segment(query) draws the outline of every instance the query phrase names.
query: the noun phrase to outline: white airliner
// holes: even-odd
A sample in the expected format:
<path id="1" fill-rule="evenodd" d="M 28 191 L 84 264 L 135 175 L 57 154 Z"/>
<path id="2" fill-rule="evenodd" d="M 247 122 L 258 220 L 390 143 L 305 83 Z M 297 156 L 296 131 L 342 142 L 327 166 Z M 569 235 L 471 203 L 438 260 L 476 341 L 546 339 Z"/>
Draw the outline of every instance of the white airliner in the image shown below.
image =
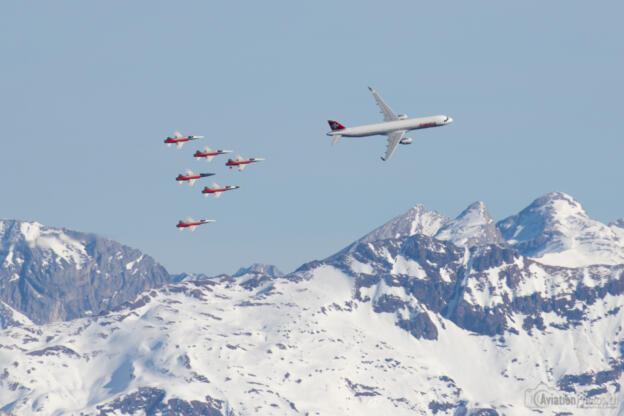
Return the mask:
<path id="1" fill-rule="evenodd" d="M 392 110 L 375 91 L 369 87 L 384 117 L 384 122 L 347 128 L 336 121 L 330 120 L 328 122 L 332 131 L 327 133 L 328 136 L 332 136 L 332 145 L 335 145 L 342 136 L 351 137 L 358 137 L 378 135 L 386 135 L 388 140 L 386 154 L 380 158 L 385 161 L 390 158 L 399 143 L 407 145 L 412 143 L 412 139 L 407 137 L 403 137 L 406 131 L 442 126 L 452 123 L 452 118 L 443 115 L 439 115 L 419 118 L 407 118 L 407 114 L 402 114 L 396 115 Z"/>

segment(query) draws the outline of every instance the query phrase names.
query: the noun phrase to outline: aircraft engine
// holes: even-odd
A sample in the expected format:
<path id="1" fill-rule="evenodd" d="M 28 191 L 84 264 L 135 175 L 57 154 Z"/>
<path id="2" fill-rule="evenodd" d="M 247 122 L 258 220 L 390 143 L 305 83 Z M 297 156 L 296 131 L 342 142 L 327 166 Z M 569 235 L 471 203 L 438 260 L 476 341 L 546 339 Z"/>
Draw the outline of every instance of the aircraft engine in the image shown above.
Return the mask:
<path id="1" fill-rule="evenodd" d="M 407 145 L 412 143 L 412 139 L 408 137 L 405 137 L 401 139 L 400 144 Z"/>
<path id="2" fill-rule="evenodd" d="M 403 120 L 408 118 L 407 114 L 400 114 L 397 116 L 399 120 Z"/>

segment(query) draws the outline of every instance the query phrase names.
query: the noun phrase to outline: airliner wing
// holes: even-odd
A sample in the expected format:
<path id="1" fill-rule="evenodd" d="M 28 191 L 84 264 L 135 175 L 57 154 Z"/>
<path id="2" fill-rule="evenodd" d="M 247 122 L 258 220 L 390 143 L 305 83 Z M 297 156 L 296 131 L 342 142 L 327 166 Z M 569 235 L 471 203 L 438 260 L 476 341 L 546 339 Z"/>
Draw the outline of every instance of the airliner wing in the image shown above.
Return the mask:
<path id="1" fill-rule="evenodd" d="M 391 121 L 398 120 L 398 117 L 376 92 L 375 90 L 369 87 L 369 89 L 373 95 L 379 108 L 380 108 L 381 112 L 384 116 L 384 121 Z"/>
<path id="2" fill-rule="evenodd" d="M 389 134 L 388 133 L 388 138 L 386 154 L 382 158 L 382 160 L 387 161 L 391 157 L 406 131 L 402 130 L 400 131 L 395 131 Z"/>

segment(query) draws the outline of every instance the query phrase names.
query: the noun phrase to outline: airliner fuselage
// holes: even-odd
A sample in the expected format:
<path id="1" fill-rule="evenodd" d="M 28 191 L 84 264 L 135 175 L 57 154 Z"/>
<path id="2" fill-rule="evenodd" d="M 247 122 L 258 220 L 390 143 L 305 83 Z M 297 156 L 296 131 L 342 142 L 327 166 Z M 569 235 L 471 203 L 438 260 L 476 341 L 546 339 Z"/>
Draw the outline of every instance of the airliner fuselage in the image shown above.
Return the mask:
<path id="1" fill-rule="evenodd" d="M 452 122 L 452 118 L 442 115 L 436 115 L 425 117 L 397 120 L 359 126 L 351 127 L 347 127 L 343 129 L 331 131 L 326 134 L 330 136 L 337 135 L 351 137 L 360 137 L 378 135 L 384 135 L 396 131 L 408 131 L 426 128 L 442 126 Z"/>

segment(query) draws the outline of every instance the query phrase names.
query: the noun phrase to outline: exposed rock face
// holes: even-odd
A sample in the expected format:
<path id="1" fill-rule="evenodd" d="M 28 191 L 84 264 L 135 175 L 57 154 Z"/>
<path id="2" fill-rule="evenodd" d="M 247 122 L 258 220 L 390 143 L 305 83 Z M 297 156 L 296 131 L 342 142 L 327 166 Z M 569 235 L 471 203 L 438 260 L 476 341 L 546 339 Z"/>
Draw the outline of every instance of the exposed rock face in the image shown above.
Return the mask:
<path id="1" fill-rule="evenodd" d="M 122 414 L 130 414 L 143 413 L 155 415 L 160 414 L 164 415 L 167 414 L 185 416 L 235 416 L 234 412 L 228 412 L 223 401 L 213 399 L 207 395 L 204 400 L 195 400 L 187 401 L 176 398 L 166 398 L 166 390 L 150 387 L 141 387 L 135 392 L 116 399 L 106 404 L 98 406 L 99 416 L 104 416 Z"/>
<path id="2" fill-rule="evenodd" d="M 37 323 L 66 320 L 97 313 L 109 309 L 135 297 L 140 291 L 165 284 L 173 279 L 167 271 L 150 257 L 136 250 L 91 234 L 47 227 L 35 222 L 1 220 L 0 226 L 0 300 L 24 314 Z"/>
<path id="3" fill-rule="evenodd" d="M 308 263 L 294 273 L 299 274 L 325 265 L 330 265 L 355 278 L 355 298 L 362 301 L 372 300 L 376 312 L 396 314 L 395 323 L 418 338 L 435 339 L 437 333 L 427 311 L 436 313 L 450 320 L 460 327 L 478 334 L 492 336 L 521 330 L 544 329 L 542 314 L 554 314 L 559 318 L 558 327 L 566 328 L 577 325 L 586 318 L 586 312 L 575 304 L 580 300 L 590 305 L 606 296 L 624 293 L 624 265 L 571 268 L 548 266 L 522 256 L 518 251 L 501 244 L 471 245 L 460 247 L 450 242 L 423 235 L 414 236 L 366 243 L 359 242 L 321 262 Z M 519 323 L 512 317 L 516 314 L 524 315 L 523 321 Z M 480 236 L 483 228 L 475 228 Z M 480 206 L 473 204 L 472 209 Z"/>
<path id="4" fill-rule="evenodd" d="M 3 302 L 0 302 L 0 330 L 7 328 L 11 326 L 32 325 L 32 322 L 26 317 L 7 305 Z"/>

